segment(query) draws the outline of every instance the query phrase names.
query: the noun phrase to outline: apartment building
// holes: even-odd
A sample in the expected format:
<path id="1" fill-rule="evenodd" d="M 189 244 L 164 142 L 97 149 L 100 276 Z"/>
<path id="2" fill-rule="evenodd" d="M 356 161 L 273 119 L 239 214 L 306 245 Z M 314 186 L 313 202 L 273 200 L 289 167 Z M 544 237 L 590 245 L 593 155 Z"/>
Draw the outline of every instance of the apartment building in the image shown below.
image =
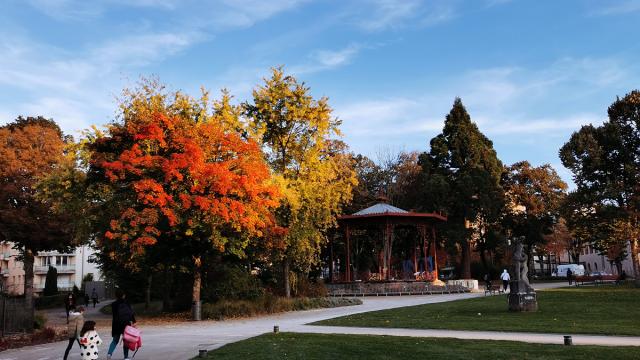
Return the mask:
<path id="1" fill-rule="evenodd" d="M 60 291 L 67 291 L 72 289 L 74 285 L 80 288 L 82 283 L 82 279 L 88 274 L 92 274 L 94 280 L 101 280 L 101 274 L 97 266 L 93 261 L 95 257 L 94 250 L 87 246 L 81 246 L 71 252 L 63 253 L 55 251 L 47 252 L 39 252 L 34 259 L 34 293 L 41 293 L 45 288 L 46 276 L 50 265 L 57 269 L 58 277 L 58 287 Z M 0 273 L 2 276 L 2 291 L 6 292 L 12 295 L 21 295 L 24 291 L 24 276 L 23 263 L 16 260 L 18 255 L 18 251 L 14 249 L 10 243 L 2 243 L 0 246 Z"/>

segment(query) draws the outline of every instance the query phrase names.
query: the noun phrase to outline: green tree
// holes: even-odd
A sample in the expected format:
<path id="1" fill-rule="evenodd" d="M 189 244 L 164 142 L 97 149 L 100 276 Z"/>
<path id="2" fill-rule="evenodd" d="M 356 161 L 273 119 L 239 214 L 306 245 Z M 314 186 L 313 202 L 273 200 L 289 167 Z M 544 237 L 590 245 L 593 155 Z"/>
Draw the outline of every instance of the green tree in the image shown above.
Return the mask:
<path id="1" fill-rule="evenodd" d="M 316 100 L 309 94 L 310 89 L 291 76 L 285 74 L 282 68 L 275 68 L 263 86 L 258 86 L 253 92 L 253 103 L 246 103 L 245 107 L 252 131 L 262 143 L 270 165 L 279 180 L 284 196 L 276 213 L 276 220 L 282 230 L 273 240 L 278 244 L 271 247 L 282 261 L 285 296 L 290 297 L 290 273 L 292 264 L 303 271 L 319 261 L 320 248 L 327 240 L 325 232 L 336 224 L 336 216 L 341 212 L 342 206 L 351 199 L 351 189 L 356 183 L 355 174 L 343 143 L 331 140 L 332 136 L 339 136 L 340 121 L 333 117 L 326 97 Z"/>
<path id="2" fill-rule="evenodd" d="M 49 266 L 46 276 L 45 281 L 45 286 L 43 292 L 44 296 L 49 296 L 56 295 L 58 292 L 57 279 L 57 270 L 54 266 Z"/>
<path id="3" fill-rule="evenodd" d="M 498 221 L 504 202 L 503 190 L 500 183 L 503 166 L 498 158 L 491 141 L 481 133 L 476 124 L 472 122 L 461 100 L 457 97 L 450 112 L 446 117 L 443 132 L 430 140 L 430 151 L 421 154 L 419 162 L 422 168 L 421 189 L 422 210 L 445 212 L 448 216 L 445 232 L 446 237 L 455 245 L 459 245 L 461 249 L 462 278 L 471 278 L 470 258 L 471 254 L 470 241 L 475 230 L 469 223 L 493 224 Z"/>
<path id="4" fill-rule="evenodd" d="M 600 126 L 586 125 L 573 134 L 570 139 L 560 150 L 560 157 L 564 166 L 573 171 L 573 178 L 584 207 L 591 208 L 592 212 L 585 213 L 584 216 L 606 219 L 607 215 L 598 216 L 604 208 L 614 207 L 625 216 L 621 220 L 636 228 L 640 225 L 640 91 L 634 90 L 622 98 L 618 98 L 608 109 L 608 120 Z M 631 245 L 631 254 L 635 276 L 638 276 L 638 236 L 627 239 Z M 613 246 L 618 246 L 614 241 Z"/>

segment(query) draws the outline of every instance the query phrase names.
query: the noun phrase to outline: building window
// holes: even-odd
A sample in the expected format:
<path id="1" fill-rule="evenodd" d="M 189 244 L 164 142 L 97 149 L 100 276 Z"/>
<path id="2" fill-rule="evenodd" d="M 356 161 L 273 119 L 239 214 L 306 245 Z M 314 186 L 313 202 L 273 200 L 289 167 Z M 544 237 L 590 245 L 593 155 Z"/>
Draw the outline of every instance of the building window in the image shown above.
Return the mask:
<path id="1" fill-rule="evenodd" d="M 598 269 L 597 263 L 595 263 L 594 261 L 594 267 L 597 272 Z"/>

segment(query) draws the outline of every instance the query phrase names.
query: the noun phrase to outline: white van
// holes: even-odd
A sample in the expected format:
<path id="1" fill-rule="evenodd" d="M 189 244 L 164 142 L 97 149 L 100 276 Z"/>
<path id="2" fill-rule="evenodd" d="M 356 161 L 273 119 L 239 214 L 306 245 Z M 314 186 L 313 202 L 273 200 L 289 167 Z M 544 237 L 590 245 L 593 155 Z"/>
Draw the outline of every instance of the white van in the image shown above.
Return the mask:
<path id="1" fill-rule="evenodd" d="M 567 275 L 567 269 L 571 269 L 573 276 L 584 276 L 585 274 L 585 269 L 583 265 L 577 264 L 564 264 L 562 265 L 558 265 L 557 270 L 555 273 L 555 276 L 562 277 L 566 277 Z"/>

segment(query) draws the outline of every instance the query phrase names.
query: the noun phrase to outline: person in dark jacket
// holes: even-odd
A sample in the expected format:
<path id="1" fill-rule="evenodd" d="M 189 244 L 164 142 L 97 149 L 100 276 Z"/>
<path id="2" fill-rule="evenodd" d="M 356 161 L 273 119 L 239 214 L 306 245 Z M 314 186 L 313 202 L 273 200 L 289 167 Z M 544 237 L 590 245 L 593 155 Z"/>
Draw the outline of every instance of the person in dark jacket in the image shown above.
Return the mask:
<path id="1" fill-rule="evenodd" d="M 111 304 L 112 316 L 112 341 L 108 350 L 107 359 L 111 359 L 114 352 L 127 325 L 135 325 L 136 322 L 134 313 L 132 308 L 126 299 L 126 295 L 122 290 L 118 289 L 116 291 L 116 300 Z M 129 349 L 125 346 L 123 341 L 123 351 L 125 360 L 129 358 Z"/>

